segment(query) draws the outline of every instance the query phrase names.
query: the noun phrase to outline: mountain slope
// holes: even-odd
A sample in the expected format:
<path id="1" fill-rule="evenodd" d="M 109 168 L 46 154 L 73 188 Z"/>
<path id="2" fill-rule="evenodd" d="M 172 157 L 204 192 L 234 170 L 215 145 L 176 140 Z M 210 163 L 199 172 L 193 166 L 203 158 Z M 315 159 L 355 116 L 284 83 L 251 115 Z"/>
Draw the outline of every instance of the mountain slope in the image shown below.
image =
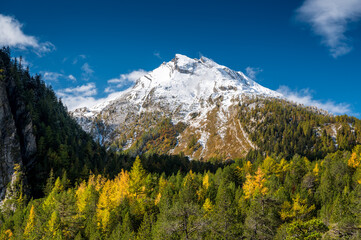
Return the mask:
<path id="1" fill-rule="evenodd" d="M 313 107 L 307 107 L 279 99 L 249 99 L 244 101 L 239 111 L 239 118 L 246 131 L 249 135 L 250 140 L 257 146 L 257 151 L 251 151 L 249 155 L 249 159 L 254 159 L 258 157 L 251 153 L 256 152 L 266 155 L 276 154 L 290 160 L 296 154 L 306 157 L 311 160 L 324 158 L 328 153 L 332 153 L 338 150 L 347 150 L 351 151 L 355 145 L 361 143 L 361 121 L 355 117 L 343 116 L 335 116 L 328 114 L 324 111 Z"/>
<path id="2" fill-rule="evenodd" d="M 251 150 L 269 154 L 274 153 L 283 154 L 287 158 L 297 153 L 313 159 L 324 157 L 327 153 L 335 151 L 340 148 L 350 150 L 355 144 L 360 142 L 360 121 L 354 118 L 346 117 L 333 117 L 325 111 L 312 107 L 307 107 L 288 102 L 281 94 L 261 86 L 240 72 L 234 71 L 207 58 L 193 59 L 177 54 L 174 59 L 160 66 L 139 79 L 133 87 L 119 93 L 118 97 L 90 108 L 83 108 L 75 110 L 72 114 L 79 124 L 99 142 L 118 151 L 124 151 L 134 156 L 145 153 L 152 154 L 179 154 L 188 156 L 192 159 L 222 159 L 242 157 L 247 155 Z"/>
<path id="3" fill-rule="evenodd" d="M 73 115 L 86 131 L 90 132 L 99 141 L 106 145 L 111 145 L 122 150 L 128 150 L 138 155 L 143 147 L 139 147 L 139 137 L 162 122 L 165 118 L 169 118 L 174 125 L 181 123 L 185 126 L 182 131 L 174 134 L 175 142 L 170 149 L 161 153 L 176 154 L 183 152 L 192 158 L 203 158 L 220 157 L 224 158 L 244 156 L 253 146 L 238 119 L 238 107 L 244 96 L 251 96 L 281 98 L 281 94 L 261 86 L 240 72 L 234 71 L 207 58 L 193 59 L 177 54 L 174 59 L 142 77 L 136 82 L 135 86 L 120 93 L 118 98 L 108 103 L 88 108 L 74 110 Z"/>

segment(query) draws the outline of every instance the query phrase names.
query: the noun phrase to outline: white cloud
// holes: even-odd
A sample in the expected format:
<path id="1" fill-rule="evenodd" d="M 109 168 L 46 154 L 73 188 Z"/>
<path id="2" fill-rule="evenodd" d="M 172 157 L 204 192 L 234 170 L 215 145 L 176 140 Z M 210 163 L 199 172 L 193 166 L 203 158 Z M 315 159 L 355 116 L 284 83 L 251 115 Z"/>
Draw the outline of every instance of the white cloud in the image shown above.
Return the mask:
<path id="1" fill-rule="evenodd" d="M 87 81 L 89 80 L 92 75 L 93 75 L 94 71 L 90 66 L 88 63 L 84 63 L 81 68 L 82 72 L 83 70 L 82 77 L 83 79 Z"/>
<path id="2" fill-rule="evenodd" d="M 132 84 L 134 83 L 140 78 L 148 73 L 147 71 L 140 69 L 131 72 L 127 74 L 122 74 L 117 78 L 111 79 L 107 81 L 110 86 L 105 89 L 105 92 L 110 93 L 108 92 L 113 92 L 116 90 L 114 89 L 122 88 L 130 84 Z"/>
<path id="3" fill-rule="evenodd" d="M 247 67 L 246 69 L 246 73 L 248 77 L 254 80 L 256 79 L 256 77 L 258 74 L 259 73 L 263 71 L 262 69 L 258 68 Z"/>
<path id="4" fill-rule="evenodd" d="M 42 71 L 41 73 L 44 79 L 45 80 L 54 82 L 58 82 L 58 81 L 63 79 L 68 80 L 75 82 L 76 82 L 76 78 L 72 75 L 68 75 L 68 76 L 61 73 L 54 72 Z"/>
<path id="5" fill-rule="evenodd" d="M 73 110 L 77 108 L 86 106 L 88 107 L 94 105 L 97 101 L 95 98 L 97 91 L 95 83 L 92 82 L 87 84 L 78 86 L 76 87 L 72 87 L 59 90 L 56 92 L 58 96 L 58 97 L 62 98 L 63 103 L 67 106 L 69 110 Z"/>
<path id="6" fill-rule="evenodd" d="M 68 75 L 68 77 L 71 81 L 76 82 L 77 79 L 72 75 L 70 75 L 72 74 Z"/>
<path id="7" fill-rule="evenodd" d="M 93 107 L 99 104 L 116 99 L 122 92 L 117 92 L 109 94 L 106 98 L 96 98 L 97 93 L 97 89 L 95 83 L 87 83 L 89 84 L 82 85 L 75 87 L 62 89 L 56 92 L 57 96 L 61 98 L 63 103 L 67 106 L 70 111 L 74 110 L 78 108 L 86 107 L 91 109 Z"/>
<path id="8" fill-rule="evenodd" d="M 330 101 L 323 102 L 319 100 L 315 100 L 312 95 L 308 89 L 306 89 L 299 91 L 293 91 L 289 88 L 286 86 L 280 86 L 280 88 L 276 91 L 284 95 L 288 100 L 308 106 L 315 106 L 318 108 L 326 110 L 334 114 L 342 114 L 351 113 L 350 106 L 349 104 L 343 103 L 336 103 L 333 101 L 328 100 Z"/>
<path id="9" fill-rule="evenodd" d="M 72 111 L 79 108 L 86 107 L 90 107 L 96 105 L 100 101 L 94 98 L 95 97 L 78 96 L 64 95 L 57 93 L 60 98 L 61 98 L 64 105 L 67 106 L 68 110 L 71 111 Z"/>
<path id="10" fill-rule="evenodd" d="M 90 83 L 83 85 L 72 88 L 66 88 L 62 90 L 62 92 L 74 95 L 88 96 L 92 96 L 97 94 L 97 91 L 95 83 Z"/>
<path id="11" fill-rule="evenodd" d="M 54 50 L 55 46 L 49 42 L 39 42 L 38 39 L 33 36 L 26 35 L 22 30 L 22 24 L 17 20 L 11 16 L 7 16 L 0 14 L 0 46 L 6 46 L 18 48 L 23 50 L 29 47 L 33 49 L 35 53 L 39 55 L 39 56 L 43 54 Z"/>
<path id="12" fill-rule="evenodd" d="M 345 34 L 348 30 L 349 23 L 358 21 L 361 17 L 361 0 L 305 0 L 302 6 L 297 10 L 297 17 L 302 21 L 310 24 L 314 33 L 322 37 L 322 43 L 329 48 L 330 53 L 334 58 L 346 54 L 352 50 L 352 46 L 350 44 L 350 39 Z"/>
<path id="13" fill-rule="evenodd" d="M 109 94 L 104 98 L 97 98 L 98 90 L 97 92 L 96 83 L 92 82 L 82 85 L 61 89 L 56 92 L 58 97 L 62 98 L 63 103 L 67 106 L 69 110 L 74 110 L 78 108 L 85 107 L 91 108 L 95 105 L 108 101 L 112 100 L 119 96 L 123 92 L 118 88 L 121 88 L 128 84 L 136 82 L 140 77 L 144 76 L 147 72 L 141 69 L 125 74 L 121 74 L 119 78 L 111 79 L 108 81 L 109 85 L 104 91 L 104 92 Z"/>

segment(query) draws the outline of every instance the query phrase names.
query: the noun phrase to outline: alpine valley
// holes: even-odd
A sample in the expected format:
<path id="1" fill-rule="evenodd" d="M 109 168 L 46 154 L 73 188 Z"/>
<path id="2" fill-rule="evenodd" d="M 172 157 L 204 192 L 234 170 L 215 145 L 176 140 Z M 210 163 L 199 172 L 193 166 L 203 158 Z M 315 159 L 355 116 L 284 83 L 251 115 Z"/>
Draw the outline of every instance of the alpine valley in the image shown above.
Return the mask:
<path id="1" fill-rule="evenodd" d="M 71 113 L 40 75 L 31 76 L 29 68 L 24 68 L 22 59 L 12 58 L 9 48 L 2 48 L 0 55 L 0 239 L 135 239 L 139 240 L 200 239 L 361 239 L 361 119 L 345 115 L 335 116 L 315 107 L 307 107 L 289 101 L 281 94 L 261 86 L 241 72 L 234 71 L 207 58 L 194 59 L 178 54 L 170 61 L 139 78 L 134 86 L 93 107 L 77 109 Z"/>

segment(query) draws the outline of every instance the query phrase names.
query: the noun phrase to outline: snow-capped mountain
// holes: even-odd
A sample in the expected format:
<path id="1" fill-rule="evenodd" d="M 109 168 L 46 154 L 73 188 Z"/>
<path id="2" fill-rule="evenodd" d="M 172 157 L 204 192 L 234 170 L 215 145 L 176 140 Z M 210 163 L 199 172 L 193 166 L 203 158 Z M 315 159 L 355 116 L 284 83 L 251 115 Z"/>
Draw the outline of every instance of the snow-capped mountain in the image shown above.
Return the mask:
<path id="1" fill-rule="evenodd" d="M 90 132 L 99 141 L 107 145 L 112 145 L 122 150 L 131 149 L 138 151 L 144 150 L 144 141 L 140 145 L 139 139 L 147 133 L 155 129 L 163 119 L 168 118 L 174 126 L 181 123 L 183 127 L 172 135 L 176 140 L 166 146 L 164 150 L 157 153 L 184 153 L 192 158 L 206 158 L 219 156 L 226 157 L 243 156 L 249 149 L 254 147 L 248 138 L 237 118 L 237 108 L 245 97 L 261 97 L 282 98 L 281 94 L 264 87 L 249 78 L 241 72 L 234 71 L 207 58 L 193 59 L 183 55 L 176 54 L 174 59 L 160 66 L 139 79 L 133 87 L 121 92 L 116 98 L 89 108 L 84 108 L 73 110 L 73 115 L 86 132 Z"/>

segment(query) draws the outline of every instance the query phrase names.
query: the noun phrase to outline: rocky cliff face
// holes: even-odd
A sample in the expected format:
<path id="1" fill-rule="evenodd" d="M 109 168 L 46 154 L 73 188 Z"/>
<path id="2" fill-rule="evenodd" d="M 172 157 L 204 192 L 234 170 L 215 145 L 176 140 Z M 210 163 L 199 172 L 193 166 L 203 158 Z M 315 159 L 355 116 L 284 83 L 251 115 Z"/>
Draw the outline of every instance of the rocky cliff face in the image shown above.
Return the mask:
<path id="1" fill-rule="evenodd" d="M 20 143 L 17 137 L 17 131 L 15 126 L 15 122 L 11 111 L 10 104 L 7 94 L 5 80 L 0 78 L 0 198 L 3 199 L 5 195 L 6 186 L 11 180 L 12 175 L 14 171 L 14 165 L 17 163 L 22 164 L 20 147 Z"/>
<path id="2" fill-rule="evenodd" d="M 33 133 L 33 125 L 29 114 L 25 107 L 24 103 L 19 96 L 16 84 L 15 79 L 7 78 L 5 73 L 6 69 L 1 69 L 0 76 L 0 199 L 5 198 L 6 189 L 12 178 L 14 173 L 14 169 L 15 165 L 19 165 L 22 168 L 30 167 L 35 160 L 36 148 L 36 144 L 35 137 Z"/>

